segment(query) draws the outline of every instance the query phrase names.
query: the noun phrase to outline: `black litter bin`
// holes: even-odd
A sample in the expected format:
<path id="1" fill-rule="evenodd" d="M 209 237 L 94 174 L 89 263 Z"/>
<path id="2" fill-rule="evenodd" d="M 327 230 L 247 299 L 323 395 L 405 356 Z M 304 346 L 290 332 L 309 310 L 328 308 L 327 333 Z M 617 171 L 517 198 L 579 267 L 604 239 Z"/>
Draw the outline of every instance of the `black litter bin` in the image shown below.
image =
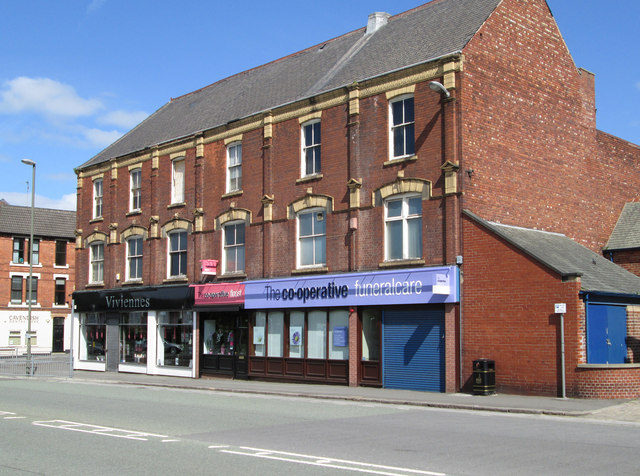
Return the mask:
<path id="1" fill-rule="evenodd" d="M 490 395 L 495 394 L 495 361 L 487 359 L 479 359 L 473 361 L 473 380 L 474 378 L 473 393 L 476 395 Z"/>

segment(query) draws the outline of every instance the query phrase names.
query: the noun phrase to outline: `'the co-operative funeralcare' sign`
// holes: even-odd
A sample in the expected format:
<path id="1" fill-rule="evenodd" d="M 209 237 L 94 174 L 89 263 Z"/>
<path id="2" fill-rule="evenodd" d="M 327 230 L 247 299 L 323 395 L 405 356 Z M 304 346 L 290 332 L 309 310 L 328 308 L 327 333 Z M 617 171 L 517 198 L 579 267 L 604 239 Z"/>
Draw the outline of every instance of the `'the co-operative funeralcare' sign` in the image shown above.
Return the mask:
<path id="1" fill-rule="evenodd" d="M 327 306 L 346 306 L 442 303 L 453 303 L 459 301 L 458 268 L 454 266 L 423 268 L 364 273 L 354 273 L 339 275 L 330 275 L 257 281 L 249 281 L 245 283 L 245 309 L 285 308 Z"/>
<path id="2" fill-rule="evenodd" d="M 194 306 L 228 305 L 233 304 L 244 304 L 245 300 L 245 283 L 220 283 L 218 284 L 210 284 L 194 285 Z"/>

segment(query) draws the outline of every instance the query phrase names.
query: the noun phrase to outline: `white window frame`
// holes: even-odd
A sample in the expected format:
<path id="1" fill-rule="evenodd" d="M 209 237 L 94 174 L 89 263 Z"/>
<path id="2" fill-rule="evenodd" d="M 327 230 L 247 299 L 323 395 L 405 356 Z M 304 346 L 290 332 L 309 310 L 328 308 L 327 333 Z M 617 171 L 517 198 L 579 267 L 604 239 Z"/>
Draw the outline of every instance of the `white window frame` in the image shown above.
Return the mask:
<path id="1" fill-rule="evenodd" d="M 326 228 L 327 211 L 323 208 L 311 208 L 300 211 L 297 215 L 296 220 L 297 265 L 297 268 L 311 268 L 326 267 L 326 235 L 327 237 Z M 303 264 L 302 255 L 302 244 L 308 240 L 313 242 L 312 262 L 311 264 Z M 312 231 L 310 235 L 301 236 L 301 227 L 300 218 L 307 215 L 313 215 L 312 224 Z M 323 240 L 324 248 L 324 260 L 320 261 L 316 254 L 316 240 Z M 324 222 L 324 233 L 317 233 L 315 227 L 316 221 L 320 222 L 320 221 Z M 321 219 L 318 218 L 319 215 L 323 215 Z"/>
<path id="2" fill-rule="evenodd" d="M 10 275 L 10 291 L 9 295 L 10 299 L 10 305 L 20 305 L 24 303 L 23 296 L 25 288 L 25 283 L 23 275 Z M 19 278 L 20 282 L 20 300 L 13 300 L 13 283 L 15 278 Z"/>
<path id="3" fill-rule="evenodd" d="M 105 242 L 101 241 L 91 243 L 89 250 L 89 284 L 104 284 L 104 262 Z M 101 258 L 96 259 L 94 252 L 94 250 L 99 248 L 101 246 L 102 254 Z M 94 265 L 100 265 L 99 272 L 95 269 Z M 100 274 L 99 280 L 97 274 Z"/>
<path id="4" fill-rule="evenodd" d="M 415 156 L 415 102 L 413 94 L 406 94 L 394 98 L 389 101 L 389 158 L 392 160 Z M 403 103 L 402 112 L 403 117 L 399 123 L 394 125 L 394 104 Z M 395 147 L 396 143 L 395 137 L 397 130 L 402 133 L 403 140 L 402 153 L 396 155 Z M 410 121 L 404 117 L 406 113 L 404 103 L 410 98 L 413 103 L 413 117 Z M 412 144 L 413 150 L 407 152 L 406 139 L 408 133 L 411 134 Z"/>
<path id="5" fill-rule="evenodd" d="M 301 176 L 303 177 L 316 175 L 320 174 L 322 169 L 321 156 L 321 119 L 315 119 L 303 123 L 301 126 Z M 307 166 L 307 152 L 313 155 L 311 170 Z M 318 130 L 316 134 L 315 126 L 318 125 Z M 306 143 L 309 138 L 309 144 Z M 316 159 L 317 161 L 317 169 L 316 166 Z"/>
<path id="6" fill-rule="evenodd" d="M 171 204 L 180 204 L 185 202 L 185 184 L 186 164 L 185 157 L 179 157 L 172 160 Z"/>
<path id="7" fill-rule="evenodd" d="M 103 210 L 103 180 L 100 178 L 93 181 L 93 219 L 102 218 Z"/>
<path id="8" fill-rule="evenodd" d="M 126 245 L 126 269 L 125 274 L 127 282 L 142 281 L 143 250 L 144 240 L 141 235 L 135 235 L 126 239 L 125 243 Z M 138 250 L 139 254 L 131 255 L 131 246 L 132 242 L 140 239 L 140 249 Z M 136 268 L 139 272 L 139 276 L 131 276 L 131 268 L 132 260 L 136 260 L 137 265 Z"/>
<path id="9" fill-rule="evenodd" d="M 188 232 L 184 229 L 177 229 L 167 233 L 167 277 L 170 279 L 177 279 L 186 278 L 187 273 L 188 245 Z M 179 264 L 180 266 L 184 260 L 185 273 L 172 274 L 172 266 L 173 256 L 179 254 Z M 172 236 L 184 233 L 184 249 L 180 248 L 173 250 L 172 247 Z M 183 253 L 185 257 L 181 257 Z"/>
<path id="10" fill-rule="evenodd" d="M 141 211 L 141 194 L 142 190 L 141 175 L 141 168 L 137 168 L 130 171 L 130 212 Z"/>
<path id="11" fill-rule="evenodd" d="M 246 230 L 247 232 L 246 222 L 241 220 L 226 222 L 222 228 L 223 232 L 222 251 L 222 256 L 223 274 L 231 274 L 236 273 L 240 274 L 245 272 L 246 262 Z M 244 239 L 241 243 L 237 241 L 237 228 L 240 224 L 243 228 Z M 233 252 L 235 256 L 235 260 L 232 261 L 236 264 L 234 268 L 230 268 L 230 264 L 228 258 L 228 253 Z M 234 242 L 230 244 L 227 243 L 231 229 L 233 229 Z M 238 267 L 238 253 L 242 253 L 242 267 Z"/>
<path id="12" fill-rule="evenodd" d="M 13 237 L 12 242 L 12 254 L 11 263 L 14 264 L 21 264 L 19 265 L 28 264 L 29 259 L 28 256 L 28 239 L 23 237 Z M 15 260 L 16 251 L 18 254 L 18 261 Z M 23 254 L 21 258 L 19 257 L 20 253 Z M 20 243 L 22 243 L 21 250 L 20 249 Z M 16 244 L 18 244 L 18 248 L 16 250 Z M 19 260 L 22 259 L 22 262 Z"/>
<path id="13" fill-rule="evenodd" d="M 226 148 L 227 163 L 226 184 L 227 185 L 226 189 L 227 193 L 234 192 L 242 190 L 242 141 L 235 141 L 228 144 Z"/>
<path id="14" fill-rule="evenodd" d="M 66 299 L 67 285 L 68 278 L 63 277 L 54 275 L 54 290 L 53 307 L 66 307 L 67 305 Z M 58 286 L 60 282 L 64 283 L 63 303 L 57 303 L 58 291 Z"/>
<path id="15" fill-rule="evenodd" d="M 422 196 L 413 194 L 408 194 L 404 195 L 395 195 L 385 200 L 384 205 L 385 261 L 407 260 L 414 259 L 422 259 L 423 255 L 422 244 Z M 390 257 L 391 248 L 390 223 L 402 223 L 401 227 L 402 231 L 402 257 Z M 418 256 L 413 256 L 409 253 L 410 249 L 409 236 L 409 223 L 419 220 L 418 230 L 420 230 L 419 239 L 419 246 L 420 252 Z M 389 204 L 393 202 L 401 202 L 401 212 L 400 216 L 389 216 Z M 414 199 L 420 201 L 420 214 L 413 214 L 409 213 L 409 202 Z"/>

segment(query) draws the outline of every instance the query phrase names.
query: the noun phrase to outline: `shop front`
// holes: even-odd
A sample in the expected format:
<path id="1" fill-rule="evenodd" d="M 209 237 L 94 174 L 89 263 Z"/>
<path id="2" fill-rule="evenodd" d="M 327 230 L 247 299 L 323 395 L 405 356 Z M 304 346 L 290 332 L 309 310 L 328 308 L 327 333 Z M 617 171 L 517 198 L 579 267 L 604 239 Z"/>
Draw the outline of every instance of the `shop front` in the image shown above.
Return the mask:
<path id="1" fill-rule="evenodd" d="M 245 309 L 250 310 L 248 345 L 248 374 L 250 378 L 407 388 L 437 391 L 447 391 L 447 380 L 455 381 L 455 359 L 446 362 L 447 346 L 455 348 L 456 334 L 455 314 L 459 296 L 458 268 L 453 266 L 304 277 L 251 281 L 245 283 Z"/>
<path id="2" fill-rule="evenodd" d="M 189 377 L 195 377 L 194 360 L 194 334 L 193 297 L 191 287 L 186 286 L 165 286 L 89 291 L 78 291 L 74 293 L 74 368 L 80 370 L 140 373 Z"/>
<path id="3" fill-rule="evenodd" d="M 199 342 L 198 375 L 240 378 L 246 379 L 248 366 L 248 317 L 243 308 L 245 298 L 244 283 L 216 283 L 210 284 L 194 285 L 194 308 L 197 312 Z"/>

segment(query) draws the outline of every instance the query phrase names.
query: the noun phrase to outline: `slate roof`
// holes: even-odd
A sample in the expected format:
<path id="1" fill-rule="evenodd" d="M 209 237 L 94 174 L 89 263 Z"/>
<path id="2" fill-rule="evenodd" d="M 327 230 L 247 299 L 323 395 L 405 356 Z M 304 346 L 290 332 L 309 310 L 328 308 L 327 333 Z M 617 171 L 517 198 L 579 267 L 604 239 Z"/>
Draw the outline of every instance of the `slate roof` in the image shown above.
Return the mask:
<path id="1" fill-rule="evenodd" d="M 34 208 L 34 236 L 41 237 L 75 239 L 76 211 L 39 208 Z M 6 201 L 0 200 L 0 233 L 5 234 L 28 236 L 30 234 L 31 214 L 31 207 L 9 205 Z"/>
<path id="2" fill-rule="evenodd" d="M 466 209 L 465 214 L 506 241 L 519 249 L 542 264 L 555 271 L 564 277 L 580 275 L 581 279 L 581 291 L 633 295 L 640 293 L 640 278 L 598 254 L 579 244 L 562 234 L 548 232 L 500 224 L 484 220 Z"/>
<path id="3" fill-rule="evenodd" d="M 640 203 L 635 202 L 625 204 L 625 205 L 619 217 L 616 225 L 604 249 L 609 251 L 640 248 Z"/>
<path id="4" fill-rule="evenodd" d="M 202 89 L 172 100 L 114 143 L 80 166 L 78 170 L 157 145 L 187 136 L 265 111 L 387 73 L 433 60 L 462 50 L 502 0 L 435 0 L 414 9 L 389 18 L 388 23 L 373 33 L 366 34 L 365 27 L 275 61 L 221 80 Z"/>

